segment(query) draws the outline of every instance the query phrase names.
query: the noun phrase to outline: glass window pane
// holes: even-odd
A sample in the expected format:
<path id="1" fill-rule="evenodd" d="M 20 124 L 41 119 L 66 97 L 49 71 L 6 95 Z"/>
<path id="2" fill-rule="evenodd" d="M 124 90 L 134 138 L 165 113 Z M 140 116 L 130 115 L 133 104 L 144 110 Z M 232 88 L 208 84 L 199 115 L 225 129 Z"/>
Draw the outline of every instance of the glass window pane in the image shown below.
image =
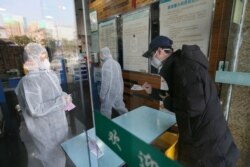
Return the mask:
<path id="1" fill-rule="evenodd" d="M 3 151 L 9 152 L 16 151 L 20 161 L 16 162 L 10 162 L 6 157 L 6 166 L 17 166 L 22 163 L 31 166 L 38 166 L 42 164 L 50 164 L 62 166 L 71 166 L 78 165 L 71 159 L 75 159 L 74 154 L 76 148 L 83 147 L 82 154 L 86 166 L 89 166 L 89 157 L 87 141 L 87 134 L 82 135 L 82 133 L 93 126 L 88 78 L 88 68 L 87 64 L 86 53 L 83 53 L 78 38 L 79 36 L 77 28 L 75 2 L 67 0 L 26 0 L 22 1 L 8 0 L 0 0 L 0 73 L 3 91 L 6 102 L 1 103 L 1 112 L 5 126 L 4 138 L 14 133 L 13 140 L 20 142 L 20 150 L 15 150 L 19 147 L 15 145 L 13 149 L 9 147 Z M 37 43 L 47 51 L 51 70 L 41 68 L 46 57 L 40 59 L 40 52 L 34 55 L 34 59 L 24 59 L 24 49 L 30 42 Z M 19 90 L 24 94 L 16 96 L 14 90 L 17 85 L 17 78 L 23 89 Z M 32 70 L 30 65 L 27 71 L 25 63 L 29 60 L 35 64 Z M 30 115 L 31 106 L 35 107 L 34 113 L 39 112 L 36 116 Z M 34 87 L 27 85 L 27 78 L 31 78 L 29 83 L 36 83 Z M 21 112 L 17 113 L 15 107 L 18 103 L 21 108 Z M 37 79 L 33 76 L 33 73 L 42 76 Z M 78 145 L 74 145 L 76 140 L 79 140 Z M 2 116 L 0 122 L 2 128 Z M 6 145 L 14 145 L 11 142 Z M 7 141 L 12 141 L 9 137 Z M 56 113 L 61 116 L 56 116 Z"/>

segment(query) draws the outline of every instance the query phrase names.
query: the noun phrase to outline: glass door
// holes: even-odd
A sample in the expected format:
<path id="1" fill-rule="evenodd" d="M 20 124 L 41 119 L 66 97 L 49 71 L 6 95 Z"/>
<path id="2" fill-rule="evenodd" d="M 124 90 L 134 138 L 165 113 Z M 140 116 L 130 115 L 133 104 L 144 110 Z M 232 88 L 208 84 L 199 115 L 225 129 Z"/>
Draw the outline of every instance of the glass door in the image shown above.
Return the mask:
<path id="1" fill-rule="evenodd" d="M 227 118 L 230 129 L 234 138 L 235 142 L 238 147 L 240 151 L 240 158 L 237 166 L 241 167 L 245 167 L 250 165 L 249 156 L 250 158 L 250 149 L 249 144 L 250 139 L 249 130 L 250 125 L 249 121 L 250 117 L 250 105 L 249 101 L 250 93 L 250 66 L 249 47 L 250 39 L 249 41 L 250 34 L 249 25 L 250 5 L 247 0 L 239 1 L 241 0 L 234 0 L 233 14 L 231 20 L 230 31 L 228 40 L 227 53 L 225 62 L 221 64 L 220 69 L 216 74 L 216 82 L 223 83 L 222 86 L 221 98 L 223 104 L 225 117 Z"/>

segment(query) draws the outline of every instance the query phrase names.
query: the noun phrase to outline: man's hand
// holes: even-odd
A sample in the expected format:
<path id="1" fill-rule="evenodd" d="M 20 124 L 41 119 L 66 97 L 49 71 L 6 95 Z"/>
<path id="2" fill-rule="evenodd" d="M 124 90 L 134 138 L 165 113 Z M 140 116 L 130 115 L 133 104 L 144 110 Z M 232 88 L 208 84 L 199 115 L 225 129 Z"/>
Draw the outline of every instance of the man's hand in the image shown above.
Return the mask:
<path id="1" fill-rule="evenodd" d="M 142 85 L 142 87 L 146 92 L 147 94 L 151 94 L 152 92 L 152 88 L 151 84 L 150 84 L 146 82 Z"/>

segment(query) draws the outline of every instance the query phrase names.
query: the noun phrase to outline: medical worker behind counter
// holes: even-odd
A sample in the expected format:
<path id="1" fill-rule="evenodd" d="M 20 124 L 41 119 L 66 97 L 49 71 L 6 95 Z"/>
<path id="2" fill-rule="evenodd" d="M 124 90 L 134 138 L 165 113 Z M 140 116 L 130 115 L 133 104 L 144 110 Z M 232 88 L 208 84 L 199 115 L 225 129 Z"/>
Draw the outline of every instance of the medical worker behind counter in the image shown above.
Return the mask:
<path id="1" fill-rule="evenodd" d="M 29 43 L 24 49 L 24 54 L 25 62 L 24 67 L 29 73 L 21 79 L 15 91 L 17 95 L 18 99 L 25 121 L 28 130 L 37 149 L 38 153 L 38 157 L 41 161 L 44 167 L 64 167 L 66 161 L 64 153 L 60 148 L 60 144 L 67 138 L 68 132 L 68 126 L 65 113 L 65 108 L 67 104 L 71 102 L 72 99 L 67 94 L 63 92 L 60 86 L 59 80 L 54 72 L 50 70 L 50 65 L 46 49 L 39 44 L 35 43 Z"/>
<path id="2" fill-rule="evenodd" d="M 100 58 L 103 63 L 102 68 L 102 78 L 100 94 L 101 106 L 101 113 L 108 118 L 111 119 L 112 112 L 112 108 L 114 108 L 119 114 L 123 114 L 127 112 L 129 112 L 128 111 L 123 101 L 123 95 L 124 85 L 122 75 L 121 68 L 118 62 L 114 60 L 113 60 L 112 56 L 108 47 L 105 47 L 100 50 Z"/>

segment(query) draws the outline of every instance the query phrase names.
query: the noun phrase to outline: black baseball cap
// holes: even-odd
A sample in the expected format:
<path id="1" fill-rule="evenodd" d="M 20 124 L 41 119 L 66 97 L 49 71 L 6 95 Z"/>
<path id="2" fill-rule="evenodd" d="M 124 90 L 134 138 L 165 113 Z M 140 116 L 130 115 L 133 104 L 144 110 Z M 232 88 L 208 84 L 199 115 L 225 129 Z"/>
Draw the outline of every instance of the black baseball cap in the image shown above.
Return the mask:
<path id="1" fill-rule="evenodd" d="M 147 58 L 151 57 L 153 52 L 160 47 L 165 48 L 172 48 L 173 41 L 167 37 L 165 36 L 158 36 L 154 38 L 151 42 L 149 46 L 149 48 L 147 52 L 145 52 L 142 56 Z"/>

